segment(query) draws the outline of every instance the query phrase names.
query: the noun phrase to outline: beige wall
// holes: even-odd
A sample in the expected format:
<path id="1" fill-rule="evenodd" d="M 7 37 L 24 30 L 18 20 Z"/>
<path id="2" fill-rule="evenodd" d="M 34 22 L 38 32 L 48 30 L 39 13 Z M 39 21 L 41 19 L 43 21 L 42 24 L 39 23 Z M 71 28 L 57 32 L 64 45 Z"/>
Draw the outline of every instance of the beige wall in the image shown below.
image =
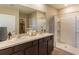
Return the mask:
<path id="1" fill-rule="evenodd" d="M 0 5 L 0 13 L 4 14 L 2 13 L 12 15 L 16 16 L 16 24 L 15 29 L 16 27 L 16 33 L 19 33 L 19 12 L 18 8 L 16 9 L 9 6 L 4 6 Z"/>
<path id="2" fill-rule="evenodd" d="M 49 17 L 58 15 L 58 10 L 50 6 L 46 6 L 47 11 L 46 9 L 47 16 L 49 16 Z"/>

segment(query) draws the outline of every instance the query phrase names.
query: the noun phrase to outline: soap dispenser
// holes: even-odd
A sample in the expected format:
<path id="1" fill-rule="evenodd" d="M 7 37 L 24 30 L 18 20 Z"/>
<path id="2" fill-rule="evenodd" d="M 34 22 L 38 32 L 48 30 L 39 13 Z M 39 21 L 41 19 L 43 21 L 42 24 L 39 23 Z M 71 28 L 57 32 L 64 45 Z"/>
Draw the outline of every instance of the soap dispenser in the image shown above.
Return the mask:
<path id="1" fill-rule="evenodd" d="M 8 38 L 10 39 L 12 35 L 10 31 L 8 34 Z"/>

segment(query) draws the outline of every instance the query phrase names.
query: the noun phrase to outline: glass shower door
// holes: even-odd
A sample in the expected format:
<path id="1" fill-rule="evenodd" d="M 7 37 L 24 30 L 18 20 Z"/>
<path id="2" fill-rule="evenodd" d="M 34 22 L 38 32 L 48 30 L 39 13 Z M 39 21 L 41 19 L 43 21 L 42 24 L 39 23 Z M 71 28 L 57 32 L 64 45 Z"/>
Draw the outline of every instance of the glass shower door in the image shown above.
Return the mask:
<path id="1" fill-rule="evenodd" d="M 61 17 L 61 31 L 60 29 L 61 33 L 60 41 L 64 43 L 68 44 L 72 46 L 75 46 L 75 16 L 72 15 L 72 14 L 68 14 Z"/>

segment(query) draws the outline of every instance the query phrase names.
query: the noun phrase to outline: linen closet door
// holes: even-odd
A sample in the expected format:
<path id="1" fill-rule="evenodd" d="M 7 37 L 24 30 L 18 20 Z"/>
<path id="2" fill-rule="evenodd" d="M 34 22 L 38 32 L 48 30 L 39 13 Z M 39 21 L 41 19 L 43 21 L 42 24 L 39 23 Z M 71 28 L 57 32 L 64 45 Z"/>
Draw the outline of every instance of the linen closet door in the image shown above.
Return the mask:
<path id="1" fill-rule="evenodd" d="M 60 37 L 61 35 L 60 41 L 67 44 L 74 46 L 75 46 L 75 16 L 74 16 L 70 14 L 68 15 L 62 16 L 61 19 L 61 33 Z"/>

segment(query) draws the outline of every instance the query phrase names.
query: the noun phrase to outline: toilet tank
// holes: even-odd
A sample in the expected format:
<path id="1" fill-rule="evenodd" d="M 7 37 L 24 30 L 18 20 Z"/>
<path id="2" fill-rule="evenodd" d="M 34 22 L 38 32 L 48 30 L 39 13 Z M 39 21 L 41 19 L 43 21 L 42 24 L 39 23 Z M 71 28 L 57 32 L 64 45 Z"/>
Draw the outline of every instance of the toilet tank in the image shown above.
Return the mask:
<path id="1" fill-rule="evenodd" d="M 7 27 L 0 27 L 0 41 L 3 41 L 7 40 Z"/>

